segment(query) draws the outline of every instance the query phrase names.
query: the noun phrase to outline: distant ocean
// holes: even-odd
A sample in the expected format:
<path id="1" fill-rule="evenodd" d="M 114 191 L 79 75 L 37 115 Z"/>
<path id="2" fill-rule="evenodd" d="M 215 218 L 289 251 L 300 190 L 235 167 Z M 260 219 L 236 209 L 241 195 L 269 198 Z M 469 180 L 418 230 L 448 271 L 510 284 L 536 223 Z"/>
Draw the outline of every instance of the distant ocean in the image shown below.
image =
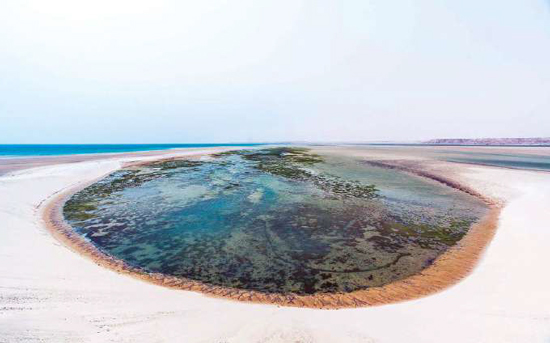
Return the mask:
<path id="1" fill-rule="evenodd" d="M 233 143 L 229 144 L 50 144 L 34 144 L 12 145 L 0 145 L 0 157 L 16 157 L 39 156 L 73 155 L 78 154 L 120 153 L 173 149 L 178 148 L 195 148 L 239 146 L 258 146 L 263 144 L 259 143 L 249 144 L 242 144 Z"/>

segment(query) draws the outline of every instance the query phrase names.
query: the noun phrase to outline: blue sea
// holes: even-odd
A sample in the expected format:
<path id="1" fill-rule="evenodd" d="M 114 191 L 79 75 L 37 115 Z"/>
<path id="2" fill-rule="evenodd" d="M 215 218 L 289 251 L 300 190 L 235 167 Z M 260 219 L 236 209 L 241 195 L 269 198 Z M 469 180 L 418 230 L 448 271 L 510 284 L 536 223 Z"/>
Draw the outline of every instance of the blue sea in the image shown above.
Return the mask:
<path id="1" fill-rule="evenodd" d="M 216 147 L 239 146 L 258 146 L 264 144 L 258 143 L 249 143 L 245 144 L 237 143 L 218 144 L 210 143 L 204 144 L 20 144 L 0 145 L 0 157 L 17 157 L 40 156 L 72 155 L 79 154 L 119 153 L 161 150 L 180 148 L 197 148 Z"/>

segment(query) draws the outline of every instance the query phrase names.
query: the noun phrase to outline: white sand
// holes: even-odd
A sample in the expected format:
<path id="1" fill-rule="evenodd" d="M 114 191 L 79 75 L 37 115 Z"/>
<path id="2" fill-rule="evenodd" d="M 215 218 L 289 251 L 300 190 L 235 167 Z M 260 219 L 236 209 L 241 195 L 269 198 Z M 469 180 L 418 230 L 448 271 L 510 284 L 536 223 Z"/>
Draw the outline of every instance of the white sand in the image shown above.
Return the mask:
<path id="1" fill-rule="evenodd" d="M 94 179 L 118 168 L 128 157 L 55 165 L 20 171 L 0 177 L 0 342 L 281 342 L 550 342 L 550 213 L 550 173 L 458 165 L 453 165 L 453 172 L 465 183 L 482 193 L 506 201 L 498 231 L 485 256 L 473 274 L 455 286 L 441 293 L 414 301 L 378 307 L 341 310 L 318 310 L 251 304 L 211 298 L 195 293 L 168 289 L 131 278 L 100 267 L 58 243 L 43 226 L 39 205 L 55 193 L 82 182 Z"/>

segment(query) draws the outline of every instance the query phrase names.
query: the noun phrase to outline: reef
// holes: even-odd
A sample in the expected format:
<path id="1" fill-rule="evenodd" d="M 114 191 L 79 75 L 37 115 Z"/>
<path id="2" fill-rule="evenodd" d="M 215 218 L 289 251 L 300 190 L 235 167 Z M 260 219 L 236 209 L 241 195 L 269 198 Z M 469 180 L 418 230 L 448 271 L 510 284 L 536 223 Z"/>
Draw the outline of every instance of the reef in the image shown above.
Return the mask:
<path id="1" fill-rule="evenodd" d="M 483 212 L 455 212 L 448 210 L 435 214 L 417 205 L 392 204 L 375 185 L 329 173 L 317 166 L 326 164 L 325 158 L 303 148 L 283 147 L 232 151 L 214 155 L 212 159 L 199 160 L 173 159 L 131 166 L 118 171 L 95 183 L 64 196 L 48 216 L 53 228 L 59 228 L 64 238 L 94 258 L 120 271 L 170 287 L 193 290 L 240 300 L 276 303 L 284 305 L 330 308 L 372 305 L 403 300 L 439 290 L 466 275 L 487 241 L 477 244 L 473 259 L 469 256 L 465 268 L 435 287 L 418 276 L 432 270 L 449 269 L 448 256 L 461 250 Z M 414 169 L 394 166 L 398 171 L 410 172 Z M 444 186 L 458 186 L 445 178 Z M 463 264 L 452 259 L 453 268 Z M 482 225 L 493 228 L 492 220 Z M 410 290 L 410 295 L 395 289 Z M 374 167 L 391 168 L 380 163 Z M 460 186 L 455 188 L 472 194 Z M 407 284 L 406 280 L 417 280 Z"/>
<path id="2" fill-rule="evenodd" d="M 259 170 L 278 176 L 290 179 L 313 183 L 313 184 L 337 197 L 373 198 L 377 196 L 377 190 L 375 185 L 364 185 L 357 181 L 353 181 L 344 180 L 336 176 L 327 174 L 319 174 L 308 168 L 324 161 L 320 155 L 312 153 L 307 148 L 287 147 L 274 148 L 258 150 L 240 150 L 221 153 L 214 156 L 219 157 L 233 155 L 237 155 L 247 160 L 255 163 L 254 167 Z"/>

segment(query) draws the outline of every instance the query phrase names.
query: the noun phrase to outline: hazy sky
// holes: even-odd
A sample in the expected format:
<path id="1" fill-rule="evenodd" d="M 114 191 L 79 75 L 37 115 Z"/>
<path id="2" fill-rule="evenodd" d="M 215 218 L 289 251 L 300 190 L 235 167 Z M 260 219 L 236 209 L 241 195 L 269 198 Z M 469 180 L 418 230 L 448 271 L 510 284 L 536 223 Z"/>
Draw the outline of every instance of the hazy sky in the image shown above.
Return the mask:
<path id="1" fill-rule="evenodd" d="M 317 1 L 283 0 L 186 1 L 46 0 L 1 0 L 0 5 L 0 143 L 109 143 L 271 141 L 294 140 L 340 141 L 405 140 L 445 137 L 526 136 L 550 136 L 550 4 L 548 0 L 407 0 Z"/>

